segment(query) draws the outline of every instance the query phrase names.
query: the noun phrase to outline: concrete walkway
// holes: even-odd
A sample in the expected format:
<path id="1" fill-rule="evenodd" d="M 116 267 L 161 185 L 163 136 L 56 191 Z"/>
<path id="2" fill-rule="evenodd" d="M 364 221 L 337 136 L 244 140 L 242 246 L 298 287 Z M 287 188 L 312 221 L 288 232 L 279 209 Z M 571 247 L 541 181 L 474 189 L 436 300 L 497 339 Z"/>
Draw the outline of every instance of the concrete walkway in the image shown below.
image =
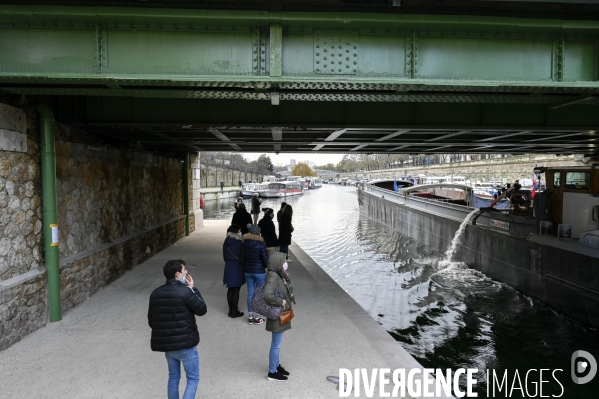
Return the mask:
<path id="1" fill-rule="evenodd" d="M 289 265 L 297 300 L 292 329 L 286 333 L 281 351 L 281 363 L 292 373 L 287 383 L 270 382 L 266 381 L 270 335 L 262 326 L 249 326 L 246 318 L 231 319 L 227 317 L 226 289 L 222 284 L 223 267 L 222 246 L 227 225 L 227 221 L 204 221 L 204 227 L 135 268 L 63 316 L 63 321 L 50 324 L 0 353 L 0 398 L 166 398 L 167 367 L 164 354 L 150 351 L 150 330 L 146 319 L 149 293 L 164 282 L 162 267 L 168 259 L 183 259 L 208 305 L 208 314 L 198 319 L 201 341 L 199 345 L 201 377 L 197 398 L 338 398 L 336 384 L 327 381 L 327 376 L 339 376 L 339 368 L 405 368 L 420 367 L 416 361 L 396 342 L 306 254 L 294 244 L 291 248 L 294 262 Z M 240 295 L 240 309 L 247 313 L 245 302 L 247 291 L 244 285 Z"/>

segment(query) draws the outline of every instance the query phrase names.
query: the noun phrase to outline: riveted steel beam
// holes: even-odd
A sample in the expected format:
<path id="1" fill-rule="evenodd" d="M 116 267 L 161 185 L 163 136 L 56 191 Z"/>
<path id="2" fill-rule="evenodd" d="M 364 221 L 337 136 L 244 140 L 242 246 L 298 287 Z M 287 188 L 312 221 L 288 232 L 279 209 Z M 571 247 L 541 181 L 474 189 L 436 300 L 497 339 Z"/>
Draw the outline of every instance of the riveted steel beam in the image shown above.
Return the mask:
<path id="1" fill-rule="evenodd" d="M 271 23 L 270 28 L 270 77 L 282 77 L 282 23 Z"/>
<path id="2" fill-rule="evenodd" d="M 182 86 L 196 84 L 232 82 L 237 85 L 255 83 L 263 88 L 326 88 L 337 85 L 342 90 L 377 85 L 383 79 L 396 86 L 409 85 L 411 81 L 421 80 L 424 85 L 439 84 L 451 91 L 485 89 L 499 92 L 523 90 L 529 85 L 554 89 L 597 87 L 599 21 L 569 21 L 456 16 L 316 13 L 276 13 L 260 12 L 88 7 L 35 7 L 5 6 L 0 9 L 0 81 L 8 83 L 19 77 L 23 83 L 65 81 L 74 85 L 93 84 L 102 78 L 108 87 L 119 88 L 122 80 L 134 85 L 152 86 L 154 81 L 162 80 L 162 85 Z M 328 54 L 314 46 L 321 39 L 328 42 Z M 287 93 L 302 100 L 303 93 Z M 267 79 L 256 83 L 255 76 L 263 76 Z M 397 87 L 398 91 L 411 91 L 410 87 Z M 321 97 L 312 101 L 330 101 Z M 353 95 L 350 101 L 361 101 Z M 338 75 L 346 75 L 341 83 Z"/>

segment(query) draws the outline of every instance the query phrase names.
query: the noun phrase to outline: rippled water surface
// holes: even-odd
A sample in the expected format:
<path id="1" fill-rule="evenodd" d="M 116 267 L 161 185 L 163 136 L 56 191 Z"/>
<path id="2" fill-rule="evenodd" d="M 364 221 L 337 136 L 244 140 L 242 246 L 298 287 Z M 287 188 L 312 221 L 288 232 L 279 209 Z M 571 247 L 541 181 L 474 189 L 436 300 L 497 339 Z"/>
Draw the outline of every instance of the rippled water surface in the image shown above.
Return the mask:
<path id="1" fill-rule="evenodd" d="M 564 388 L 563 398 L 599 398 L 599 375 L 587 385 L 575 385 L 570 377 L 570 357 L 575 350 L 587 350 L 599 360 L 599 332 L 560 315 L 538 302 L 519 293 L 507 285 L 495 281 L 461 263 L 443 261 L 445 256 L 360 214 L 355 188 L 325 185 L 320 189 L 286 199 L 294 208 L 293 224 L 295 229 L 293 239 L 307 253 L 411 354 L 427 368 L 476 368 L 483 370 L 508 371 L 510 386 L 518 369 L 524 387 L 526 371 L 532 369 L 564 369 L 555 374 Z M 233 201 L 206 202 L 205 219 L 231 219 L 233 212 Z M 562 389 L 546 371 L 543 377 L 543 395 L 559 395 Z M 486 378 L 479 372 L 477 390 L 480 397 L 486 397 Z M 279 210 L 281 199 L 263 199 L 263 205 Z M 533 386 L 529 379 L 529 396 L 523 396 L 517 388 L 510 397 L 528 397 L 533 395 Z M 507 397 L 498 393 L 495 397 Z"/>

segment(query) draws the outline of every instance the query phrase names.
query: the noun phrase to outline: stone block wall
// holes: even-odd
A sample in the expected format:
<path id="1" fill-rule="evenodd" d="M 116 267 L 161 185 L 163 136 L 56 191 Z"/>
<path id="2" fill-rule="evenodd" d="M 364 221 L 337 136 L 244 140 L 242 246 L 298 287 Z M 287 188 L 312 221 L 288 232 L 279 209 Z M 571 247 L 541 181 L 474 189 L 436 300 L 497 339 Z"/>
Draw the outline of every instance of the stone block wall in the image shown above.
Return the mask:
<path id="1" fill-rule="evenodd" d="M 217 168 L 211 165 L 200 165 L 201 171 L 201 183 L 203 187 L 220 187 L 220 181 L 224 182 L 226 186 L 237 186 L 240 179 L 245 183 L 249 181 L 255 182 L 262 181 L 262 175 L 259 175 L 242 171 L 232 170 L 221 168 Z"/>
<path id="2" fill-rule="evenodd" d="M 133 267 L 141 263 L 178 240 L 184 235 L 185 224 L 183 214 L 156 226 L 149 226 L 148 230 L 134 233 L 120 238 L 111 243 L 101 245 L 83 253 L 61 259 L 60 263 L 61 279 L 61 299 L 63 311 L 69 310 L 89 297 Z"/>
<path id="3" fill-rule="evenodd" d="M 510 183 L 517 179 L 532 179 L 535 165 L 547 167 L 572 166 L 580 166 L 585 165 L 573 156 L 557 156 L 550 154 L 531 155 L 517 155 L 507 158 L 489 159 L 477 161 L 464 161 L 415 167 L 375 170 L 340 174 L 340 177 L 345 178 L 391 179 L 403 176 L 416 176 L 420 175 L 433 176 L 462 176 L 473 181 L 489 182 L 495 179 L 500 182 L 503 177 Z"/>
<path id="4" fill-rule="evenodd" d="M 116 239 L 183 213 L 182 202 L 182 163 L 177 159 L 167 158 L 155 155 L 131 152 L 124 149 L 112 148 L 102 145 L 65 141 L 76 135 L 79 141 L 86 139 L 93 142 L 94 138 L 82 132 L 74 132 L 68 126 L 58 125 L 56 137 L 56 164 L 58 211 L 58 220 L 61 244 L 59 248 L 61 258 Z"/>
<path id="5" fill-rule="evenodd" d="M 38 269 L 41 265 L 43 255 L 42 238 L 41 177 L 39 135 L 29 134 L 33 127 L 28 123 L 29 119 L 24 111 L 19 109 L 0 104 L 0 136 L 4 139 L 0 147 L 0 281 L 4 281 L 16 276 Z M 23 146 L 15 146 L 18 142 L 22 142 Z"/>
<path id="6" fill-rule="evenodd" d="M 99 137 L 56 123 L 56 175 L 62 308 L 63 312 L 77 305 L 127 271 L 183 237 L 185 233 L 185 221 L 183 213 L 183 163 L 177 158 L 137 152 L 103 143 Z M 43 259 L 42 212 L 39 125 L 37 112 L 33 108 L 24 110 L 0 104 L 0 351 L 48 323 L 47 296 L 47 273 Z M 194 230 L 194 214 L 190 205 L 190 231 Z M 192 200 L 191 184 L 188 180 L 190 196 Z"/>

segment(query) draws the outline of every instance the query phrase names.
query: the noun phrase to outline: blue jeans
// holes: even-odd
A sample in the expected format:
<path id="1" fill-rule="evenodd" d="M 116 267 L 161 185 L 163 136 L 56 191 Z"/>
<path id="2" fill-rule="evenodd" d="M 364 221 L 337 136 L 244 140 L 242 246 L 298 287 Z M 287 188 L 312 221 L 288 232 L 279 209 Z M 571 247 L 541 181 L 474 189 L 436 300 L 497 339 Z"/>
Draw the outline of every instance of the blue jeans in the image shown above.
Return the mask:
<path id="1" fill-rule="evenodd" d="M 284 332 L 272 332 L 272 337 L 270 350 L 269 355 L 269 372 L 274 374 L 277 370 L 277 368 L 280 364 L 279 359 L 280 348 L 283 340 L 283 336 Z"/>
<path id="2" fill-rule="evenodd" d="M 183 397 L 183 399 L 191 399 L 195 398 L 196 393 L 200 378 L 199 361 L 199 357 L 196 347 L 175 351 L 165 352 L 165 356 L 167 361 L 169 374 L 167 389 L 168 399 L 179 399 L 179 383 L 181 374 L 180 367 L 180 363 L 182 363 L 186 374 L 187 383 Z"/>
<path id="3" fill-rule="evenodd" d="M 290 257 L 288 256 L 289 252 L 289 245 L 280 245 L 279 249 L 280 250 L 278 251 L 286 254 L 286 259 L 287 259 Z"/>
<path id="4" fill-rule="evenodd" d="M 248 290 L 247 305 L 248 313 L 252 315 L 253 311 L 250 305 L 251 300 L 253 296 L 256 287 L 264 285 L 266 273 L 256 274 L 258 273 L 245 273 L 245 277 L 247 282 Z"/>

